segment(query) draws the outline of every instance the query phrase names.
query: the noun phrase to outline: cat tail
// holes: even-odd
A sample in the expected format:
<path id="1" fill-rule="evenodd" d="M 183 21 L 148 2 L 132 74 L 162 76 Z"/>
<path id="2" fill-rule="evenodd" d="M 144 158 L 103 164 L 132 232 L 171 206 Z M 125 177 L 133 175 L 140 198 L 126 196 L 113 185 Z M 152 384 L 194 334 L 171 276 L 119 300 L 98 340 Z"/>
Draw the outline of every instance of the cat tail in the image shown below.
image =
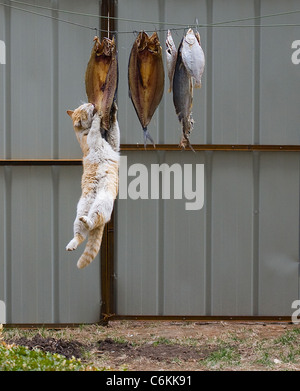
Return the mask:
<path id="1" fill-rule="evenodd" d="M 99 251 L 101 246 L 104 229 L 105 224 L 101 224 L 101 226 L 97 227 L 89 232 L 89 235 L 87 243 L 84 251 L 77 263 L 77 268 L 81 269 L 89 265 L 95 258 Z"/>

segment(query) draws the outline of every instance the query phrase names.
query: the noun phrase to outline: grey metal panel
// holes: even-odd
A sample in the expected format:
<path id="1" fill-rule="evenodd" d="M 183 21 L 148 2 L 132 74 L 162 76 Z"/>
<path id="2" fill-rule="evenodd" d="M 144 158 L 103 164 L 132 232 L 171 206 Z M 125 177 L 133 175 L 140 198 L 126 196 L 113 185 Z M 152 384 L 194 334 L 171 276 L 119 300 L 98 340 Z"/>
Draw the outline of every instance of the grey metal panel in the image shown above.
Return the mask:
<path id="1" fill-rule="evenodd" d="M 84 245 L 73 254 L 66 252 L 65 247 L 72 236 L 77 203 L 80 195 L 81 167 L 6 167 L 1 170 L 1 189 L 0 193 L 1 217 L 4 222 L 0 240 L 1 249 L 0 272 L 0 300 L 5 300 L 7 305 L 7 322 L 14 323 L 39 322 L 94 322 L 100 319 L 100 255 L 88 269 L 81 271 L 75 265 Z M 2 158 L 81 158 L 81 152 L 74 134 L 71 121 L 64 110 L 74 108 L 85 100 L 84 73 L 93 43 L 94 31 L 59 22 L 20 11 L 1 7 L 0 14 L 0 39 L 5 39 L 11 58 L 7 55 L 7 65 L 0 65 L 0 112 L 1 116 L 0 153 Z M 93 13 L 97 16 L 100 3 L 96 1 L 88 3 L 64 1 L 56 2 L 44 1 L 42 5 Z M 99 26 L 99 19 L 77 16 L 77 21 L 88 26 Z M 51 15 L 73 21 L 75 16 L 55 14 Z M 51 16 L 50 11 L 38 11 Z"/>
<path id="2" fill-rule="evenodd" d="M 0 285 L 0 300 L 5 301 L 6 297 L 5 285 L 5 228 L 0 231 Z M 2 222 L 2 226 L 4 227 L 5 215 L 5 181 L 4 168 L 1 168 L 0 171 L 0 221 Z"/>
<path id="3" fill-rule="evenodd" d="M 259 212 L 260 220 L 259 259 L 260 257 L 258 274 L 259 284 L 259 314 L 267 315 L 291 314 L 291 302 L 298 299 L 299 247 L 299 154 L 275 154 L 262 154 L 260 161 L 260 208 Z"/>
<path id="4" fill-rule="evenodd" d="M 5 80 L 6 72 L 5 74 L 6 66 L 2 64 L 2 66 L 0 63 L 0 118 L 4 119 L 5 117 L 4 112 L 5 114 Z M 4 135 L 5 123 L 3 119 L 1 122 L 0 120 L 0 156 L 3 157 L 5 156 L 5 140 Z M 0 40 L 5 42 L 5 17 L 3 6 L 0 6 Z"/>
<path id="5" fill-rule="evenodd" d="M 88 269 L 80 271 L 76 267 L 76 262 L 85 246 L 73 253 L 68 253 L 64 248 L 73 235 L 73 222 L 80 193 L 80 187 L 81 167 L 14 167 L 8 175 L 1 168 L 1 189 L 0 193 L 1 213 L 4 228 L 0 236 L 1 252 L 0 268 L 1 272 L 0 283 L 0 300 L 4 300 L 7 305 L 7 323 L 43 323 L 95 322 L 99 320 L 100 312 L 100 270 L 99 255 Z M 11 248 L 7 245 L 11 240 Z M 11 200 L 7 198 L 11 193 Z"/>
<path id="6" fill-rule="evenodd" d="M 213 29 L 212 51 L 212 64 L 207 63 L 207 67 L 212 67 L 212 114 L 213 118 L 212 135 L 212 142 L 216 144 L 224 144 L 233 143 L 242 144 L 253 143 L 253 118 L 254 102 L 253 98 L 254 90 L 254 28 L 230 28 L 226 27 L 217 27 Z M 254 2 L 250 1 L 240 1 L 232 0 L 225 3 L 219 0 L 211 2 L 213 5 L 213 24 L 222 21 L 254 17 Z"/>
<path id="7" fill-rule="evenodd" d="M 263 144 L 300 144 L 299 129 L 299 121 L 300 117 L 299 112 L 299 65 L 294 65 L 291 60 L 292 51 L 291 46 L 293 41 L 299 39 L 299 29 L 296 27 L 283 27 L 279 28 L 261 28 L 261 73 L 260 86 L 261 90 L 260 121 L 260 130 L 261 136 L 259 141 Z M 261 14 L 279 13 L 287 10 L 291 11 L 299 9 L 299 1 L 288 0 L 283 2 L 279 0 L 271 1 L 265 0 L 261 2 Z M 299 23 L 299 14 L 295 14 L 283 15 L 262 20 L 261 25 L 274 23 L 285 24 L 295 24 Z"/>
<path id="8" fill-rule="evenodd" d="M 95 259 L 86 269 L 79 270 L 76 265 L 77 261 L 84 250 L 86 241 L 79 246 L 78 249 L 72 252 L 68 252 L 64 249 L 73 236 L 73 224 L 76 214 L 76 207 L 81 193 L 80 186 L 82 167 L 61 167 L 58 171 L 58 214 L 57 219 L 58 223 L 57 249 L 57 258 L 53 258 L 56 263 L 56 278 L 54 282 L 59 294 L 56 298 L 57 302 L 58 316 L 59 322 L 65 323 L 72 322 L 78 323 L 95 322 L 99 321 L 100 315 L 101 300 L 100 289 L 101 285 L 100 264 L 100 253 Z"/>
<path id="9" fill-rule="evenodd" d="M 117 246 L 116 253 L 116 290 L 117 294 L 116 305 L 118 313 L 125 314 L 158 314 L 158 310 L 159 306 L 158 299 L 159 280 L 158 271 L 160 261 L 158 248 L 160 231 L 159 220 L 159 204 L 158 200 L 141 199 L 134 200 L 129 197 L 117 200 L 116 237 Z M 133 164 L 142 163 L 147 170 L 150 170 L 150 165 L 157 162 L 157 154 L 150 152 L 146 154 L 137 152 L 139 153 L 127 153 L 127 168 L 132 167 Z M 138 172 L 128 179 L 128 186 L 133 186 L 132 181 L 136 176 L 143 175 Z M 120 177 L 127 173 L 126 167 L 123 163 L 121 170 Z"/>
<path id="10" fill-rule="evenodd" d="M 81 152 L 73 133 L 72 124 L 66 113 L 66 109 L 74 109 L 87 100 L 85 92 L 84 75 L 96 32 L 92 30 L 12 9 L 10 18 L 6 18 L 6 25 L 10 24 L 9 34 L 6 38 L 11 46 L 11 57 L 9 75 L 6 79 L 6 83 L 11 82 L 11 105 L 7 112 L 11 116 L 6 121 L 5 136 L 11 141 L 5 151 L 1 152 L 3 157 L 10 153 L 12 158 L 77 158 L 81 156 Z M 56 13 L 51 15 L 51 11 L 43 10 L 41 13 L 95 28 L 99 28 L 99 21 L 97 17 L 86 17 Z M 99 1 L 87 2 L 76 2 L 76 10 L 97 15 L 99 11 Z M 57 2 L 44 1 L 43 6 L 47 7 L 51 6 L 74 10 L 74 2 L 65 0 Z M 3 96 L 5 90 L 1 88 L 0 104 L 2 99 L 9 105 L 10 96 Z M 0 16 L 4 18 L 4 9 Z M 3 104 L 1 110 L 7 106 Z M 1 77 L 1 83 L 5 80 Z"/>
<path id="11" fill-rule="evenodd" d="M 24 167 L 12 169 L 11 232 L 12 247 L 11 260 L 11 281 L 6 283 L 11 283 L 11 310 L 12 318 L 8 320 L 14 323 L 47 322 L 51 321 L 51 286 L 51 241 L 51 193 L 50 168 L 33 168 Z"/>
<path id="12" fill-rule="evenodd" d="M 227 314 L 238 315 L 247 315 L 252 314 L 252 299 L 253 295 L 252 286 L 253 238 L 253 188 L 252 155 L 243 153 L 215 153 L 213 157 L 212 178 L 212 249 L 211 272 L 211 306 L 212 315 L 223 315 Z"/>
<path id="13" fill-rule="evenodd" d="M 40 158 L 51 157 L 51 60 L 52 56 L 51 47 L 51 20 L 17 10 L 11 9 L 11 28 L 10 32 L 11 56 L 10 68 L 11 76 L 11 129 L 6 128 L 6 132 L 11 132 L 11 153 L 13 158 Z M 50 6 L 51 2 L 47 1 L 44 6 Z"/>
<path id="14" fill-rule="evenodd" d="M 162 310 L 164 315 L 204 315 L 206 311 L 206 244 L 205 237 L 206 209 L 205 207 L 195 210 L 186 210 L 186 204 L 187 200 L 183 193 L 183 199 L 174 200 L 172 196 L 169 200 L 162 200 L 163 226 L 160 227 L 161 232 L 159 236 L 161 244 L 163 248 L 163 286 L 162 292 L 163 296 L 163 306 Z M 196 182 L 199 194 L 203 186 L 199 172 L 196 180 L 196 164 L 205 164 L 205 157 L 204 153 L 187 153 L 184 158 L 180 152 L 175 153 L 167 152 L 164 160 L 170 167 L 174 164 L 180 164 L 184 181 L 184 166 L 188 164 L 192 165 L 192 182 L 194 191 L 196 191 Z"/>
<path id="15" fill-rule="evenodd" d="M 93 39 L 97 31 L 81 28 L 81 27 L 58 22 L 58 24 L 53 22 L 53 31 L 58 31 L 58 36 L 55 42 L 57 54 L 57 60 L 53 65 L 53 71 L 57 73 L 58 79 L 53 91 L 54 97 L 59 104 L 56 109 L 58 131 L 57 136 L 57 142 L 54 148 L 54 153 L 60 158 L 80 158 L 82 154 L 74 133 L 70 117 L 66 114 L 66 110 L 71 109 L 73 110 L 87 100 L 85 89 L 84 78 L 87 65 L 93 45 Z M 75 8 L 76 12 L 99 15 L 99 1 L 94 0 L 86 2 L 80 1 L 63 0 L 59 2 L 59 8 L 63 9 L 72 10 Z M 75 23 L 97 28 L 99 28 L 99 19 L 95 17 L 86 17 L 78 15 L 70 15 L 63 13 L 59 13 L 58 17 L 64 20 L 69 20 Z"/>
<path id="16" fill-rule="evenodd" d="M 131 165 L 141 162 L 147 166 L 147 172 L 151 172 L 151 165 L 166 163 L 170 166 L 178 162 L 182 168 L 185 164 L 205 163 L 205 197 L 204 208 L 198 211 L 186 211 L 183 200 L 162 200 L 118 200 L 117 215 L 116 262 L 117 314 L 162 315 L 287 315 L 291 315 L 291 303 L 298 298 L 299 196 L 299 154 L 263 153 L 258 156 L 258 170 L 255 155 L 251 153 L 213 152 L 210 159 L 201 153 L 128 153 L 127 170 Z M 128 177 L 128 186 L 133 178 Z"/>

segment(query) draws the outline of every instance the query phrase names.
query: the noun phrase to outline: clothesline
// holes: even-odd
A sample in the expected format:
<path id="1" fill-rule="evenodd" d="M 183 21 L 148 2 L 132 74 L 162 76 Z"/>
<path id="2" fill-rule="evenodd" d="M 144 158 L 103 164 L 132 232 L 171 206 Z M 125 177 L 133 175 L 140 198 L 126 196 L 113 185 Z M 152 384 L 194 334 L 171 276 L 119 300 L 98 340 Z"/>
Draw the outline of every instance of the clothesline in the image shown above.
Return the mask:
<path id="1" fill-rule="evenodd" d="M 209 24 L 198 24 L 198 22 L 185 24 L 172 22 L 152 21 L 129 19 L 118 17 L 99 15 L 78 12 L 48 7 L 32 4 L 30 4 L 15 0 L 10 0 L 11 3 L 14 3 L 35 8 L 47 10 L 52 12 L 52 15 L 48 15 L 27 9 L 14 6 L 13 5 L 0 2 L 0 6 L 8 7 L 20 11 L 38 16 L 43 17 L 79 27 L 95 31 L 96 32 L 106 32 L 108 31 L 99 28 L 90 26 L 76 22 L 59 18 L 53 15 L 53 12 L 63 13 L 85 17 L 94 17 L 100 19 L 110 19 L 118 21 L 129 22 L 143 24 L 149 24 L 153 26 L 160 25 L 169 27 L 167 28 L 156 28 L 152 30 L 147 29 L 148 32 L 165 32 L 168 30 L 174 31 L 185 30 L 191 27 L 195 27 L 196 29 L 207 28 L 257 28 L 280 27 L 300 27 L 300 23 L 293 23 L 287 24 L 283 23 L 265 24 L 234 24 L 238 22 L 261 19 L 285 15 L 288 15 L 300 13 L 300 10 L 289 11 L 258 16 L 243 18 L 232 20 L 217 22 Z M 123 34 L 135 34 L 137 30 L 127 31 L 113 30 L 109 32 L 114 35 Z"/>

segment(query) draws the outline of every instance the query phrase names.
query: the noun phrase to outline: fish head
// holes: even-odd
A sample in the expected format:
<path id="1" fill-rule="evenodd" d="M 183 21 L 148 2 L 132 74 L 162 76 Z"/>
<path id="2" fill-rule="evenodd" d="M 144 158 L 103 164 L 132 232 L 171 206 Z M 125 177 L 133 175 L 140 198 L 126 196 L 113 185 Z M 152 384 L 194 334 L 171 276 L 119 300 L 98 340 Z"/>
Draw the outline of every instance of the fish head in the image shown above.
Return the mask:
<path id="1" fill-rule="evenodd" d="M 111 39 L 107 38 L 103 38 L 103 54 L 106 56 L 110 57 L 114 54 L 116 50 L 116 46 L 114 37 Z"/>
<path id="2" fill-rule="evenodd" d="M 196 38 L 194 33 L 192 29 L 190 27 L 186 34 L 184 38 L 186 42 L 190 45 L 192 45 L 196 42 Z"/>
<path id="3" fill-rule="evenodd" d="M 145 31 L 141 31 L 138 36 L 136 40 L 137 47 L 139 52 L 144 51 L 142 50 L 147 50 L 152 53 L 157 54 L 161 53 L 161 48 L 157 32 L 155 32 L 149 37 L 147 33 Z"/>
<path id="4" fill-rule="evenodd" d="M 167 54 L 172 56 L 176 55 L 176 51 L 177 52 L 175 44 L 171 34 L 170 30 L 168 30 L 166 41 L 166 52 Z"/>
<path id="5" fill-rule="evenodd" d="M 142 51 L 146 49 L 147 46 L 149 41 L 149 37 L 147 33 L 143 31 L 141 31 L 138 35 L 136 39 L 136 43 L 138 51 Z"/>
<path id="6" fill-rule="evenodd" d="M 101 43 L 99 39 L 96 35 L 94 38 L 94 45 L 92 51 L 95 55 L 97 57 L 104 55 L 105 56 L 110 57 L 114 54 L 116 50 L 116 46 L 114 36 L 112 40 L 108 38 L 104 37 Z"/>

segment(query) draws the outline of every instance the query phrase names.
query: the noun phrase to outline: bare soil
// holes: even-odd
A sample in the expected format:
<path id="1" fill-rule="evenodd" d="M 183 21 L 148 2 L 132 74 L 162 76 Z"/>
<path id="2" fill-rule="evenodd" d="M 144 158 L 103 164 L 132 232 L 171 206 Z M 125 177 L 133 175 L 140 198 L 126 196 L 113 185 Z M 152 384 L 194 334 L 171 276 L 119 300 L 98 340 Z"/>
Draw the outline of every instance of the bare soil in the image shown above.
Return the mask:
<path id="1" fill-rule="evenodd" d="M 58 330 L 42 329 L 26 331 L 19 329 L 5 331 L 5 341 L 64 355 L 68 358 L 76 357 L 98 369 L 110 370 L 155 371 L 174 371 L 233 370 L 237 371 L 264 370 L 282 370 L 296 371 L 300 370 L 300 326 L 288 323 L 212 322 L 127 321 L 110 321 L 107 326 L 91 325 L 82 326 L 75 328 L 66 328 Z"/>

